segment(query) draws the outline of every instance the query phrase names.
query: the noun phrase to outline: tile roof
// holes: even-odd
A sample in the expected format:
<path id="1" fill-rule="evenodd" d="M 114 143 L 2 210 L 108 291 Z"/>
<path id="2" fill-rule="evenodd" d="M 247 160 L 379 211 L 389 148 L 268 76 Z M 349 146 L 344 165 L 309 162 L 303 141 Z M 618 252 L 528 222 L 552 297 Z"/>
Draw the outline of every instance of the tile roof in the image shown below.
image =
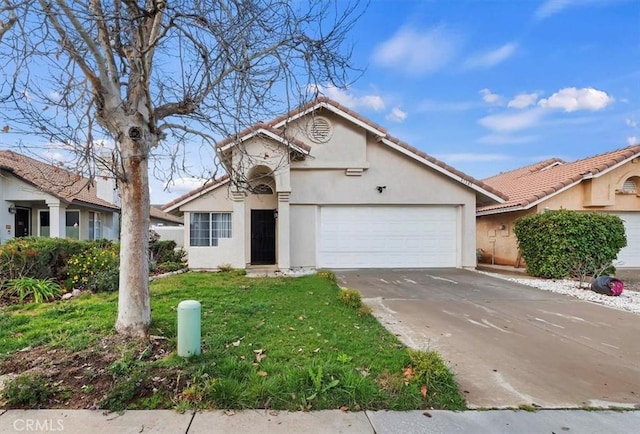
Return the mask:
<path id="1" fill-rule="evenodd" d="M 267 123 L 261 122 L 247 129 L 233 137 L 228 138 L 217 145 L 221 148 L 231 143 L 239 137 L 242 137 L 261 128 L 267 129 L 285 138 L 284 133 L 274 128 L 288 119 L 295 118 L 307 112 L 325 106 L 330 106 L 358 120 L 372 129 L 383 133 L 385 139 L 398 146 L 442 169 L 496 196 L 506 200 L 507 198 L 502 192 L 485 183 L 470 176 L 421 151 L 394 137 L 387 134 L 387 129 L 362 116 L 356 112 L 327 97 L 320 97 L 303 105 L 280 116 Z M 295 140 L 294 143 L 304 149 L 310 151 L 310 147 L 304 143 Z"/>
<path id="2" fill-rule="evenodd" d="M 182 218 L 165 212 L 160 209 L 160 206 L 156 206 L 152 205 L 150 208 L 150 217 L 153 219 L 162 220 L 168 222 L 180 224 L 184 223 Z"/>
<path id="3" fill-rule="evenodd" d="M 12 151 L 0 151 L 0 169 L 8 171 L 42 191 L 52 195 L 65 202 L 70 203 L 76 201 L 91 205 L 113 209 L 120 209 L 115 205 L 97 197 L 97 189 L 90 181 L 79 174 L 73 173 L 63 168 L 40 161 Z"/>
<path id="4" fill-rule="evenodd" d="M 280 137 L 285 141 L 289 142 L 307 152 L 311 151 L 311 147 L 299 140 L 287 137 L 284 131 L 273 128 L 272 123 L 267 124 L 262 122 L 260 122 L 244 130 L 233 136 L 228 137 L 217 144 L 218 149 L 224 148 L 229 145 L 237 143 L 243 138 L 247 136 L 252 136 L 260 134 L 261 130 L 268 132 Z"/>
<path id="5" fill-rule="evenodd" d="M 640 144 L 638 144 L 568 163 L 556 158 L 551 159 L 490 177 L 483 180 L 487 184 L 503 192 L 509 197 L 508 201 L 502 204 L 483 206 L 477 208 L 478 214 L 512 211 L 522 209 L 527 209 L 537 202 L 546 198 L 573 184 L 578 183 L 586 177 L 599 176 L 621 163 L 636 157 L 640 154 Z"/>
<path id="6" fill-rule="evenodd" d="M 335 110 L 339 113 L 343 113 L 351 117 L 373 131 L 381 133 L 386 141 L 407 151 L 415 157 L 426 161 L 430 164 L 436 166 L 442 171 L 457 180 L 461 181 L 466 185 L 473 185 L 487 193 L 503 200 L 508 199 L 502 192 L 485 183 L 470 176 L 448 165 L 394 137 L 388 135 L 386 129 L 331 99 L 326 97 L 319 97 L 266 123 L 260 122 L 218 143 L 217 147 L 221 149 L 238 142 L 244 137 L 259 134 L 261 129 L 281 137 L 307 152 L 311 150 L 310 146 L 296 139 L 292 139 L 286 136 L 285 128 L 287 120 L 296 118 L 308 112 L 317 110 L 322 107 Z M 199 196 L 207 191 L 215 185 L 227 180 L 229 176 L 208 182 L 204 185 L 162 206 L 163 210 L 173 208 L 178 204 Z M 496 201 L 492 197 L 491 201 Z"/>

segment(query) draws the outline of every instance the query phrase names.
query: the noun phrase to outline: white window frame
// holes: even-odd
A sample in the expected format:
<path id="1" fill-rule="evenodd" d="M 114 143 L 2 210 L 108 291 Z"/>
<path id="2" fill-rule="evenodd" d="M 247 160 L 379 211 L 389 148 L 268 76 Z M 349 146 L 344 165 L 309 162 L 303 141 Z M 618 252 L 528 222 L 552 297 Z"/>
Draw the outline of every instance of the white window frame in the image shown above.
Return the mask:
<path id="1" fill-rule="evenodd" d="M 190 216 L 189 233 L 189 247 L 218 247 L 220 238 L 232 238 L 232 217 L 231 212 L 192 212 Z M 202 244 L 196 244 L 192 243 L 195 239 L 192 235 L 194 228 L 194 215 L 208 215 L 208 227 L 198 229 L 204 233 L 196 239 L 205 242 Z"/>
<path id="2" fill-rule="evenodd" d="M 90 211 L 89 213 L 88 236 L 88 240 L 96 240 L 102 238 L 101 212 Z"/>
<path id="3" fill-rule="evenodd" d="M 76 213 L 78 217 L 77 219 L 78 223 L 78 238 L 76 239 L 81 239 L 80 233 L 81 225 L 81 215 L 80 210 L 72 209 L 70 210 L 66 210 L 65 213 L 65 236 L 66 238 L 70 238 L 67 232 L 67 228 L 71 226 L 67 226 L 67 214 L 72 213 Z"/>

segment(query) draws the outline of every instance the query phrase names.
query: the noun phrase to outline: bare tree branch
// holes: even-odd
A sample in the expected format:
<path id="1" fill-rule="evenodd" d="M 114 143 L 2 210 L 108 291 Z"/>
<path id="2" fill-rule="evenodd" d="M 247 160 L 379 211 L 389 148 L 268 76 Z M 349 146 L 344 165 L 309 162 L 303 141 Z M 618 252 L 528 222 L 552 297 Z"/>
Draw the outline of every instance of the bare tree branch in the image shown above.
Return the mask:
<path id="1" fill-rule="evenodd" d="M 118 183 L 122 206 L 121 260 L 129 265 L 121 268 L 117 330 L 124 334 L 143 335 L 149 326 L 148 262 L 142 261 L 148 248 L 147 231 L 149 219 L 149 170 L 163 175 L 168 182 L 182 175 L 214 176 L 225 163 L 217 153 L 216 142 L 306 101 L 320 85 L 346 86 L 353 78 L 347 32 L 364 9 L 359 0 L 233 0 L 37 0 L 0 0 L 0 125 L 22 136 L 33 135 L 61 147 L 68 156 L 67 166 L 95 178 L 98 165 L 109 167 Z M 272 153 L 282 166 L 289 163 L 290 154 L 286 147 L 273 145 Z M 239 164 L 248 168 L 257 157 L 237 147 Z M 242 175 L 232 179 L 236 187 L 253 188 L 251 181 Z M 251 176 L 267 176 L 263 172 Z"/>

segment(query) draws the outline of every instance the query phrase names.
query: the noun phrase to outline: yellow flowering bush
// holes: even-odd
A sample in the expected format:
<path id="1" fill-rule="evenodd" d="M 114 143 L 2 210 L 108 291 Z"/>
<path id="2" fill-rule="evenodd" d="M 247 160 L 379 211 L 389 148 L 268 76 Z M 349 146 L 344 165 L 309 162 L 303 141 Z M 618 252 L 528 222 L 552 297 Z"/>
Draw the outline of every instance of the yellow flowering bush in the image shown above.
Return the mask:
<path id="1" fill-rule="evenodd" d="M 119 269 L 119 250 L 118 245 L 114 244 L 106 247 L 92 247 L 71 257 L 67 264 L 68 281 L 71 287 L 97 291 L 114 291 L 118 289 Z"/>

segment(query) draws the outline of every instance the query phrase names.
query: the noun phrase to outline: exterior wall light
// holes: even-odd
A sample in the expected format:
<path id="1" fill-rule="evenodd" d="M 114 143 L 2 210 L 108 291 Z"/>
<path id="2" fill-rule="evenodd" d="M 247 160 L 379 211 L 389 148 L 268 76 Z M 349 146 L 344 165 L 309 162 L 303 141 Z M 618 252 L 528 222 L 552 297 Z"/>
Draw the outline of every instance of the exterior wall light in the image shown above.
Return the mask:
<path id="1" fill-rule="evenodd" d="M 16 213 L 16 209 L 15 205 L 10 205 L 8 209 L 8 211 L 10 214 L 14 214 Z"/>

